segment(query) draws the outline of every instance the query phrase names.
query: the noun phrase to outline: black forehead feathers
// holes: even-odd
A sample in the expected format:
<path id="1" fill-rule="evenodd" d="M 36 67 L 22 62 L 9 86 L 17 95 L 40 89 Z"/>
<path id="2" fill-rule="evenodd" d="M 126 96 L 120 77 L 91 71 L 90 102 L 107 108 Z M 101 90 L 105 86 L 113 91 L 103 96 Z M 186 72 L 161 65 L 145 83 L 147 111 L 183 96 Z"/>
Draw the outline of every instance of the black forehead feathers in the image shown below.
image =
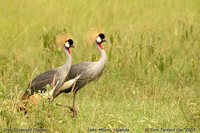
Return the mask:
<path id="1" fill-rule="evenodd" d="M 102 33 L 100 33 L 99 36 L 102 40 L 103 39 L 105 38 L 105 35 Z"/>
<path id="2" fill-rule="evenodd" d="M 70 39 L 66 41 L 70 42 L 69 43 L 71 46 L 73 43 L 73 41 L 74 40 Z"/>

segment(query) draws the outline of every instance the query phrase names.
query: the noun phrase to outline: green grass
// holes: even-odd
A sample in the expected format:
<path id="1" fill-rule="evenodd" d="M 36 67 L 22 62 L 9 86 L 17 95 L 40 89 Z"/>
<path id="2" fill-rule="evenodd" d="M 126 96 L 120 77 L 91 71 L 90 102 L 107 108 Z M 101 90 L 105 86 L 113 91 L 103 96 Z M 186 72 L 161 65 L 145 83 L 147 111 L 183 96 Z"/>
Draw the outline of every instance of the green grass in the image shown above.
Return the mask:
<path id="1" fill-rule="evenodd" d="M 195 128 L 198 133 L 200 129 L 200 20 L 200 1 L 196 0 L 137 0 L 133 1 L 129 0 L 122 1 L 118 0 L 88 0 L 82 1 L 58 0 L 41 0 L 29 1 L 25 0 L 17 1 L 7 0 L 1 1 L 0 8 L 0 128 L 2 133 L 4 128 L 43 128 L 53 133 L 70 132 L 74 133 L 79 132 L 87 132 L 89 128 L 104 128 L 108 129 L 121 128 L 128 128 L 130 133 L 143 133 L 145 128 Z M 84 61 L 98 60 L 99 55 L 95 47 L 87 41 L 87 37 L 90 31 L 95 28 L 104 30 L 106 37 L 110 42 L 104 45 L 108 58 L 106 70 L 99 81 L 89 84 L 78 92 L 76 104 L 78 111 L 78 118 L 72 119 L 69 110 L 55 105 L 56 102 L 65 105 L 71 105 L 72 99 L 71 94 L 63 94 L 55 100 L 54 104 L 50 104 L 46 101 L 41 102 L 39 106 L 30 108 L 28 118 L 24 117 L 22 112 L 17 112 L 17 107 L 21 96 L 31 79 L 40 73 L 52 68 L 59 66 L 64 63 L 65 59 L 64 53 L 57 48 L 49 49 L 48 46 L 54 45 L 54 37 L 60 33 L 68 33 L 72 35 L 75 42 L 76 50 L 72 50 L 73 63 Z"/>

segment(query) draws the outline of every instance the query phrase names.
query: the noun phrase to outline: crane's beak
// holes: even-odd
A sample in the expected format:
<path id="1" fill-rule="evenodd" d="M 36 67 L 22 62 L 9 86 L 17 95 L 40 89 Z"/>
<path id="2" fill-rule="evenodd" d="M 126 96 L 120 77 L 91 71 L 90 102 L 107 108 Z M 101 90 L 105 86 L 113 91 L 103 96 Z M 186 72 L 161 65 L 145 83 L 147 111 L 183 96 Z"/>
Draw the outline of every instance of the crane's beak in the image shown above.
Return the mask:
<path id="1" fill-rule="evenodd" d="M 102 42 L 106 42 L 108 41 L 104 39 Z"/>
<path id="2" fill-rule="evenodd" d="M 70 47 L 75 48 L 73 45 Z"/>

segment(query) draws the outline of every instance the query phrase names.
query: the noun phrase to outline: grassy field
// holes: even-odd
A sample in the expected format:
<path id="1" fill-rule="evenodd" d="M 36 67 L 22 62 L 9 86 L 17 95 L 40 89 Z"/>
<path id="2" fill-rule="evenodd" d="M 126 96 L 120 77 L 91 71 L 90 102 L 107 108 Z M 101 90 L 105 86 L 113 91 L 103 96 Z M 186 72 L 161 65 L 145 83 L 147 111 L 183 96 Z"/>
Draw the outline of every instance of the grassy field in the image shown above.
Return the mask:
<path id="1" fill-rule="evenodd" d="M 6 129 L 12 129 L 16 128 L 20 129 L 37 128 L 47 129 L 47 132 L 54 133 L 81 133 L 89 132 L 88 129 L 96 128 L 115 129 L 129 129 L 129 133 L 141 133 L 145 132 L 145 128 L 149 128 L 149 132 L 161 132 L 161 128 L 170 129 L 177 129 L 191 128 L 195 132 L 200 132 L 200 5 L 200 0 L 133 0 L 87 0 L 83 1 L 79 0 L 36 0 L 32 1 L 22 0 L 18 1 L 8 0 L 5 1 L 1 0 L 0 9 L 0 128 L 2 133 Z M 71 105 L 72 101 L 72 94 L 63 94 L 58 97 L 53 104 L 49 104 L 46 100 L 36 107 L 30 108 L 27 119 L 22 112 L 17 112 L 17 107 L 22 94 L 26 88 L 31 79 L 40 73 L 52 68 L 58 67 L 65 62 L 65 57 L 62 50 L 55 46 L 55 36 L 61 33 L 68 33 L 72 35 L 76 46 L 76 50 L 72 50 L 73 63 L 77 63 L 83 61 L 93 61 L 98 60 L 99 55 L 92 40 L 88 40 L 88 37 L 94 29 L 104 32 L 109 43 L 105 43 L 104 45 L 108 58 L 106 69 L 99 81 L 91 83 L 78 92 L 76 104 L 78 111 L 78 117 L 72 120 L 70 111 L 63 107 L 56 106 L 55 103 L 59 103 L 65 105 Z"/>

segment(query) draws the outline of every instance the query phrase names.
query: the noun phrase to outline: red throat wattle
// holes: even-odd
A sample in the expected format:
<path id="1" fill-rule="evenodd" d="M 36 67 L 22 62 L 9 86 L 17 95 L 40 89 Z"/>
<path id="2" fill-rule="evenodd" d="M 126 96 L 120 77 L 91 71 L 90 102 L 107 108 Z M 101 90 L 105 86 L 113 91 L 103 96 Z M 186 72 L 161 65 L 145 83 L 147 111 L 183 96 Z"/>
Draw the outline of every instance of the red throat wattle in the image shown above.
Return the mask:
<path id="1" fill-rule="evenodd" d="M 70 55 L 70 49 L 67 49 L 67 50 Z"/>
<path id="2" fill-rule="evenodd" d="M 102 50 L 103 48 L 102 44 L 99 44 L 99 46 Z"/>

